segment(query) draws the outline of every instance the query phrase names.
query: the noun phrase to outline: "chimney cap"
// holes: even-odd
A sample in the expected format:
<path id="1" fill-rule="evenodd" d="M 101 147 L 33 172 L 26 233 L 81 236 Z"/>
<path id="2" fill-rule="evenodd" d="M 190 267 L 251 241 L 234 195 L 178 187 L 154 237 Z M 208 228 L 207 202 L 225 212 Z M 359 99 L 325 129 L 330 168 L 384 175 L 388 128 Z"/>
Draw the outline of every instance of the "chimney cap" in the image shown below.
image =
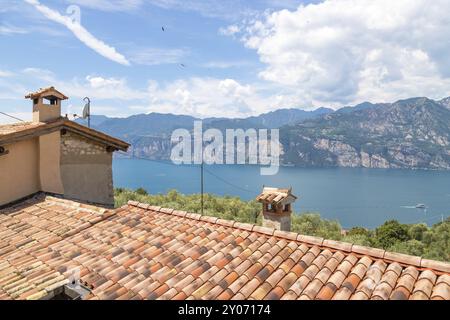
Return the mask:
<path id="1" fill-rule="evenodd" d="M 42 97 L 48 97 L 52 96 L 57 98 L 61 100 L 66 100 L 69 98 L 57 90 L 52 86 L 50 87 L 44 88 L 40 88 L 38 91 L 30 93 L 25 96 L 26 99 L 34 99 Z"/>
<path id="2" fill-rule="evenodd" d="M 292 194 L 292 188 L 284 189 L 280 188 L 264 187 L 262 193 L 255 198 L 258 202 L 270 204 L 282 204 L 284 205 L 295 202 L 297 198 L 296 196 Z"/>

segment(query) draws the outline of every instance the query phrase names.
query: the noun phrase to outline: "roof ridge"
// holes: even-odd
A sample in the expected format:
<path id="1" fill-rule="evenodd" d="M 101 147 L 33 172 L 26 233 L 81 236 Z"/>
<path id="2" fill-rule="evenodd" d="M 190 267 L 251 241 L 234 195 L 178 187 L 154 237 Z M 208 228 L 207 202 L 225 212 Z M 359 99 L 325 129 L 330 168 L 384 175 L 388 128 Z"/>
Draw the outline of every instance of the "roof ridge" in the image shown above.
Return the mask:
<path id="1" fill-rule="evenodd" d="M 65 207 L 77 210 L 82 211 L 98 214 L 107 215 L 111 216 L 111 213 L 115 214 L 115 210 L 113 209 L 98 206 L 91 204 L 79 202 L 75 202 L 74 200 L 69 199 L 55 195 L 44 194 L 43 198 L 47 202 L 57 204 Z"/>
<path id="2" fill-rule="evenodd" d="M 86 136 L 90 139 L 111 146 L 125 152 L 129 148 L 130 144 L 122 140 L 97 130 L 87 127 L 63 117 L 60 117 L 56 119 L 48 122 L 36 122 L 18 123 L 14 124 L 19 128 L 14 129 L 11 125 L 0 126 L 0 128 L 10 128 L 10 130 L 0 134 L 0 143 L 7 144 L 27 139 L 60 130 L 65 129 L 79 135 Z"/>
<path id="3" fill-rule="evenodd" d="M 432 270 L 444 273 L 450 273 L 450 263 L 441 261 L 425 259 L 421 257 L 406 254 L 390 252 L 383 249 L 363 246 L 351 243 L 328 239 L 315 236 L 304 235 L 294 232 L 280 231 L 273 228 L 264 227 L 256 224 L 246 223 L 209 216 L 203 215 L 196 213 L 190 213 L 186 211 L 178 210 L 151 205 L 147 203 L 142 203 L 137 201 L 129 200 L 126 205 L 137 207 L 143 209 L 181 217 L 199 221 L 205 221 L 209 223 L 230 227 L 247 231 L 259 233 L 292 241 L 298 241 L 304 243 L 334 250 L 342 251 L 359 255 L 372 257 L 378 259 L 382 259 L 391 262 L 395 262 L 405 266 L 413 266 L 422 269 Z"/>

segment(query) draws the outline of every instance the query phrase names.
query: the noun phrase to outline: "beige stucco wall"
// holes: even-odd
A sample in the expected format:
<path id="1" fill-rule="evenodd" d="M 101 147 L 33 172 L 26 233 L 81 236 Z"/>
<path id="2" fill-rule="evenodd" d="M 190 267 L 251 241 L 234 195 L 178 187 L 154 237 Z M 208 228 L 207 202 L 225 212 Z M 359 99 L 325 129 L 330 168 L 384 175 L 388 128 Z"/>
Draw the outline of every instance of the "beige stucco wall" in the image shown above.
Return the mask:
<path id="1" fill-rule="evenodd" d="M 79 135 L 68 132 L 62 136 L 60 130 L 49 134 L 3 146 L 8 150 L 8 154 L 0 156 L 0 206 L 23 198 L 40 191 L 64 195 L 65 197 L 110 206 L 114 204 L 112 168 L 112 152 L 108 152 L 105 146 L 94 142 Z"/>
<path id="2" fill-rule="evenodd" d="M 25 197 L 36 192 L 40 191 L 39 162 L 39 138 L 33 138 L 12 144 L 3 146 L 10 152 L 8 154 L 0 156 L 0 206 Z"/>
<path id="3" fill-rule="evenodd" d="M 74 133 L 69 132 L 61 136 L 61 174 L 65 196 L 70 198 L 108 205 L 113 205 L 114 201 L 112 167 L 112 152 L 107 152 L 105 146 L 94 142 Z"/>
<path id="4" fill-rule="evenodd" d="M 44 122 L 53 120 L 58 119 L 61 115 L 61 103 L 58 99 L 57 104 L 53 105 L 49 105 L 45 104 L 44 103 L 42 98 L 40 98 L 38 104 L 33 105 L 33 122 Z"/>

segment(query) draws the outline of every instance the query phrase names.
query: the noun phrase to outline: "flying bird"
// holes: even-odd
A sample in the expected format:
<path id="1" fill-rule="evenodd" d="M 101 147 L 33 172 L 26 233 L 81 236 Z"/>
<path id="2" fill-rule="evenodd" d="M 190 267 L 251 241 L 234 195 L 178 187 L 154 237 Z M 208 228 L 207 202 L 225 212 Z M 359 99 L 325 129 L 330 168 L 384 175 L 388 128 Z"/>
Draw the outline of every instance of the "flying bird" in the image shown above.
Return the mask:
<path id="1" fill-rule="evenodd" d="M 187 67 L 185 65 L 181 63 L 180 66 L 184 68 Z"/>
<path id="2" fill-rule="evenodd" d="M 162 26 L 161 28 L 164 33 L 165 29 L 164 26 L 163 28 Z"/>

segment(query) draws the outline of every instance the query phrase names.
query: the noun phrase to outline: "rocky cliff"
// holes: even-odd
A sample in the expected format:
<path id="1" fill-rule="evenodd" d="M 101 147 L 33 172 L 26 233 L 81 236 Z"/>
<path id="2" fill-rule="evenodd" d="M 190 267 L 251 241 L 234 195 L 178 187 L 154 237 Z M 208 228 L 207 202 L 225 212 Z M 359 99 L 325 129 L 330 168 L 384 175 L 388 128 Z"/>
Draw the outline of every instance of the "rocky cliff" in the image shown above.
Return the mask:
<path id="1" fill-rule="evenodd" d="M 282 127 L 282 143 L 284 150 L 283 161 L 292 163 L 300 166 L 390 168 L 439 169 L 450 169 L 450 111 L 447 107 L 448 98 L 438 102 L 425 98 L 414 98 L 390 104 L 376 104 L 369 107 L 350 112 L 346 110 L 338 111 L 315 120 L 308 120 L 293 126 Z"/>
<path id="2" fill-rule="evenodd" d="M 450 169 L 450 98 L 437 101 L 425 98 L 414 98 L 391 103 L 374 104 L 366 102 L 354 107 L 346 107 L 334 112 L 329 109 L 319 109 L 313 112 L 290 109 L 283 109 L 256 117 L 241 119 L 211 118 L 203 120 L 203 129 L 216 128 L 222 131 L 226 129 L 271 128 L 280 127 L 280 138 L 283 149 L 281 163 L 307 167 L 355 167 L 380 168 L 441 169 Z M 186 116 L 155 114 L 133 116 L 126 119 L 109 119 L 95 125 L 96 128 L 129 141 L 132 145 L 129 156 L 141 157 L 162 160 L 169 160 L 171 151 L 170 134 L 176 128 L 192 129 L 195 118 Z"/>

